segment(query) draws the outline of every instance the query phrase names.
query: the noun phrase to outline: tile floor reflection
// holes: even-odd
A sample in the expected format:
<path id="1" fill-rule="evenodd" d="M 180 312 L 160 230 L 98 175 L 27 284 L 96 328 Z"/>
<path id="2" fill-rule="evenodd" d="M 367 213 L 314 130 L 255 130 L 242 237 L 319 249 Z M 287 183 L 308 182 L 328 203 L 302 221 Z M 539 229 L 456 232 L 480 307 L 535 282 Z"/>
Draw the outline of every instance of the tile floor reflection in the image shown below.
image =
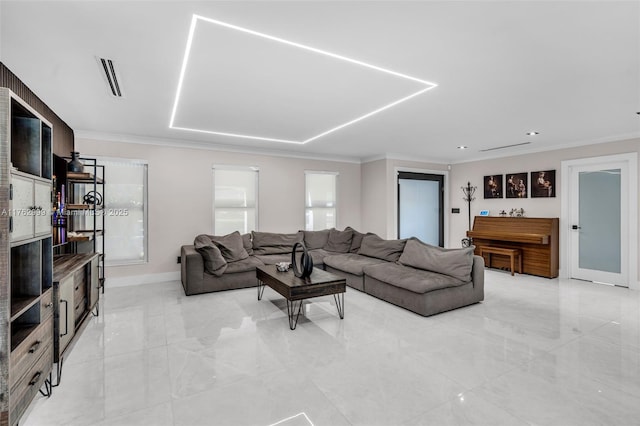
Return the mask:
<path id="1" fill-rule="evenodd" d="M 628 425 L 640 423 L 640 292 L 571 280 L 547 279 L 486 271 L 485 302 L 432 317 L 424 318 L 352 289 L 347 291 L 345 320 L 338 319 L 333 297 L 317 298 L 306 304 L 296 331 L 289 330 L 284 299 L 267 287 L 263 300 L 257 302 L 255 288 L 186 297 L 179 282 L 173 282 L 108 289 L 101 301 L 101 315 L 90 322 L 65 361 L 62 382 L 49 399 L 38 397 L 21 423 L 27 425 L 260 425 L 308 423 L 319 425 L 583 425 L 595 424 Z"/>

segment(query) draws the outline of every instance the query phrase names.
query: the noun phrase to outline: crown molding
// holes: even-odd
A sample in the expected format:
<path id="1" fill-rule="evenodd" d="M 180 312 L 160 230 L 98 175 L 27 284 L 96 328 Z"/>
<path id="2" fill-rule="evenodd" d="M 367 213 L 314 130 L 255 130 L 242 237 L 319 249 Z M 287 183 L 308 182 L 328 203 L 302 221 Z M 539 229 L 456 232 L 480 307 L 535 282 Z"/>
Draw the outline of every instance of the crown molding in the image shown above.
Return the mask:
<path id="1" fill-rule="evenodd" d="M 549 152 L 586 146 L 601 144 L 619 142 L 640 138 L 640 132 L 631 133 L 577 142 L 571 142 L 563 144 L 555 145 L 551 147 L 547 146 L 546 147 L 542 146 L 536 147 L 534 146 L 523 149 L 516 152 L 506 152 L 499 154 L 480 156 L 478 158 L 455 161 L 451 160 L 450 164 L 461 164 L 479 161 L 483 161 L 502 158 L 520 156 L 530 154 L 545 152 Z"/>
<path id="2" fill-rule="evenodd" d="M 86 130 L 74 130 L 75 139 L 84 139 L 106 141 L 135 144 L 152 145 L 166 147 L 182 148 L 229 152 L 256 155 L 304 159 L 310 160 L 329 161 L 358 164 L 362 163 L 359 158 L 344 156 L 335 156 L 318 154 L 302 153 L 294 153 L 278 150 L 233 146 L 221 144 L 216 144 L 200 141 L 143 136 L 92 131 Z"/>
<path id="3" fill-rule="evenodd" d="M 393 160 L 408 161 L 422 163 L 426 163 L 447 165 L 451 163 L 445 160 L 439 159 L 430 159 L 426 158 L 400 154 L 388 153 L 377 155 L 374 156 L 364 157 L 360 160 L 362 164 L 381 160 Z"/>
<path id="4" fill-rule="evenodd" d="M 216 144 L 200 141 L 121 134 L 83 130 L 74 130 L 75 138 L 119 142 L 123 143 L 153 145 L 157 146 L 218 151 L 257 155 L 325 161 L 331 161 L 355 164 L 363 164 L 381 160 L 395 160 L 447 165 L 459 164 L 532 154 L 606 143 L 621 142 L 627 140 L 640 139 L 640 132 L 619 135 L 578 142 L 572 142 L 551 147 L 547 146 L 533 146 L 513 152 L 508 150 L 499 154 L 482 155 L 472 159 L 454 160 L 432 159 L 393 153 L 389 153 L 359 158 L 343 156 L 301 153 L 294 153 L 277 150 L 232 146 L 221 144 Z"/>

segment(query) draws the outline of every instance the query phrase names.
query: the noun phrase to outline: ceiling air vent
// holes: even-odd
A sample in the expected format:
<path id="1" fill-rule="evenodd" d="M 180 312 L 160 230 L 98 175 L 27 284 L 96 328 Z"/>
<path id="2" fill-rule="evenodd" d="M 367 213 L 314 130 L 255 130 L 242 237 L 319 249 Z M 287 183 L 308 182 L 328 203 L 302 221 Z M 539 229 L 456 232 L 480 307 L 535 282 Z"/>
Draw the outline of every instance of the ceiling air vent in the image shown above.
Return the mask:
<path id="1" fill-rule="evenodd" d="M 110 92 L 114 97 L 122 97 L 122 94 L 119 82 L 118 81 L 117 76 L 114 65 L 112 60 L 103 58 L 99 58 L 100 64 L 107 82 L 109 86 Z"/>
<path id="2" fill-rule="evenodd" d="M 524 143 L 520 143 L 508 145 L 497 147 L 489 148 L 480 150 L 480 152 L 484 152 L 498 150 L 514 147 L 530 144 L 532 142 L 522 142 Z"/>

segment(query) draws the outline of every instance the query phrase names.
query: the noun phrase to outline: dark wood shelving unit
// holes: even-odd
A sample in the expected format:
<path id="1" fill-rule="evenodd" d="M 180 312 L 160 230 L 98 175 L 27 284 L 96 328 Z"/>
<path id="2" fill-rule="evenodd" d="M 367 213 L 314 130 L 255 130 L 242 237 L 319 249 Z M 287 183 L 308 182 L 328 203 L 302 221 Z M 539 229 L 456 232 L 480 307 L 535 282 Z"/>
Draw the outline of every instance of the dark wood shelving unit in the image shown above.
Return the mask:
<path id="1" fill-rule="evenodd" d="M 16 319 L 30 308 L 39 301 L 39 296 L 30 296 L 12 295 L 11 302 L 11 316 L 10 320 L 13 321 Z"/>
<path id="2" fill-rule="evenodd" d="M 67 204 L 66 207 L 67 210 L 101 210 L 104 208 L 101 206 L 96 206 L 89 204 Z"/>
<path id="3" fill-rule="evenodd" d="M 52 149 L 53 127 L 28 104 L 6 88 L 0 88 L 0 201 L 11 213 L 0 217 L 0 260 L 0 363 L 0 413 L 8 411 L 8 421 L 2 425 L 17 425 L 32 400 L 41 388 L 49 395 L 53 365 L 53 321 L 50 301 L 53 269 L 51 212 L 52 176 Z"/>
<path id="4" fill-rule="evenodd" d="M 98 184 L 103 184 L 104 182 L 101 177 L 96 177 L 94 174 L 86 172 L 69 172 L 68 170 L 67 175 L 67 180 L 71 180 L 77 183 L 84 183 L 93 184 L 94 182 Z"/>
<path id="5" fill-rule="evenodd" d="M 56 189 L 60 203 L 54 229 L 58 238 L 55 245 L 53 264 L 54 309 L 57 314 L 54 323 L 54 363 L 58 365 L 54 386 L 60 383 L 64 358 L 72 343 L 92 316 L 99 315 L 98 305 L 100 290 L 104 291 L 104 219 L 102 202 L 104 195 L 104 166 L 98 165 L 95 158 L 78 157 L 84 168 L 83 172 L 67 171 L 70 158 L 54 156 L 54 173 L 58 184 Z"/>
<path id="6" fill-rule="evenodd" d="M 38 323 L 26 323 L 12 327 L 11 334 L 11 351 L 13 352 L 39 325 Z"/>
<path id="7" fill-rule="evenodd" d="M 50 391 L 50 373 L 52 366 L 53 308 L 50 304 L 52 295 L 52 238 L 49 215 L 43 215 L 43 221 L 38 223 L 38 230 L 34 235 L 17 238 L 10 230 L 11 218 L 15 224 L 16 218 L 0 214 L 0 270 L 0 426 L 14 426 L 21 423 L 21 418 L 40 389 L 48 395 Z M 16 207 L 14 200 L 10 200 L 10 190 L 16 176 L 31 178 L 42 196 L 41 207 L 51 209 L 51 192 L 43 190 L 52 186 L 52 153 L 57 152 L 67 153 L 73 149 L 74 131 L 14 74 L 4 64 L 0 64 L 0 202 L 3 208 Z M 39 293 L 21 291 L 23 278 L 14 274 L 14 265 L 12 259 L 17 256 L 25 260 L 33 274 L 38 273 Z M 33 120 L 29 138 L 14 131 L 13 117 L 22 117 Z M 15 310 L 19 303 L 11 298 L 37 294 L 41 303 L 35 303 L 30 307 Z M 40 250 L 20 250 L 20 246 L 35 243 Z M 42 372 L 34 382 L 35 372 Z M 39 340 L 37 349 L 30 352 Z"/>

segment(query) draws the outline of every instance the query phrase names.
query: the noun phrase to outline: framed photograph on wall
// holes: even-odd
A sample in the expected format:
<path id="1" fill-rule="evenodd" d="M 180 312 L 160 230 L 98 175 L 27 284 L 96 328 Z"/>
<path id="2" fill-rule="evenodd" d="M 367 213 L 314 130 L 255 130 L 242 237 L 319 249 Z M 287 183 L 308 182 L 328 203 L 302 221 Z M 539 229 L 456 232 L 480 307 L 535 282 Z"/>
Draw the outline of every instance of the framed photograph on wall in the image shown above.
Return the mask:
<path id="1" fill-rule="evenodd" d="M 527 198 L 528 190 L 528 172 L 522 172 L 520 173 L 505 174 L 506 178 L 505 190 L 506 198 Z"/>
<path id="2" fill-rule="evenodd" d="M 484 199 L 497 198 L 503 198 L 503 175 L 491 175 L 489 176 L 484 176 Z"/>
<path id="3" fill-rule="evenodd" d="M 546 171 L 535 171 L 531 172 L 531 198 L 556 197 L 556 191 L 555 170 L 548 170 Z"/>

